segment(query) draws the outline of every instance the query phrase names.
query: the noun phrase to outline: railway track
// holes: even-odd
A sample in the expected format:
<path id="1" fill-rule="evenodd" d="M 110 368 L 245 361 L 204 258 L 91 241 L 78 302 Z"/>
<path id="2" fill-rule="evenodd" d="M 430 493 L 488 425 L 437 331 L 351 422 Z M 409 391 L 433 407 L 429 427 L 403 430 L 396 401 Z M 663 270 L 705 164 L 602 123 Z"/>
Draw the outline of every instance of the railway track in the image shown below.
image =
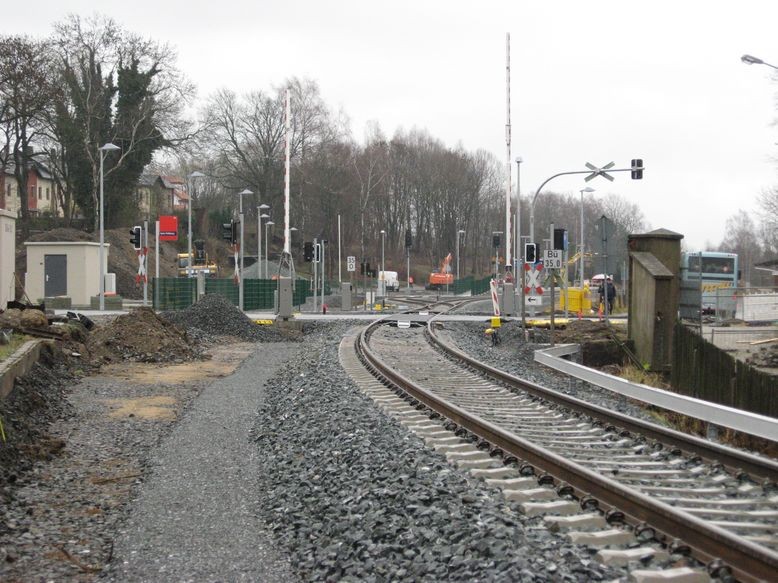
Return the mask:
<path id="1" fill-rule="evenodd" d="M 500 372 L 471 359 L 437 337 L 434 317 L 425 328 L 399 329 L 378 321 L 356 336 L 354 346 L 359 359 L 382 382 L 400 390 L 415 408 L 430 409 L 460 436 L 443 444 L 447 457 L 466 467 L 471 466 L 510 499 L 522 502 L 524 511 L 547 513 L 556 528 L 569 528 L 571 539 L 600 548 L 633 546 L 613 560 L 660 552 L 654 547 L 640 546 L 640 541 L 657 540 L 676 552 L 688 550 L 716 576 L 731 572 L 741 581 L 775 580 L 778 569 L 778 492 L 775 488 L 778 463 L 763 459 L 614 413 Z M 603 550 L 600 559 L 607 560 L 611 551 Z M 481 446 L 467 451 L 468 441 Z M 418 412 L 406 416 L 418 420 Z M 448 301 L 443 310 L 456 305 Z M 572 514 L 566 519 L 557 515 Z"/>

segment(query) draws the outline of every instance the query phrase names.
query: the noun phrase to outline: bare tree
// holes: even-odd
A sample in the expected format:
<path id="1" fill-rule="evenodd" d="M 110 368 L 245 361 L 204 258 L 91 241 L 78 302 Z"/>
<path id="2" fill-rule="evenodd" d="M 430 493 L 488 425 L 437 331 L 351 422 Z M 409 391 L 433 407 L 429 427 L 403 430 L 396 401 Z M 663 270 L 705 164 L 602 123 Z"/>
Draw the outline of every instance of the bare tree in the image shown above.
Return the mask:
<path id="1" fill-rule="evenodd" d="M 112 19 L 99 16 L 84 20 L 77 16 L 71 16 L 55 26 L 54 40 L 65 90 L 56 110 L 52 136 L 63 144 L 63 161 L 68 167 L 68 173 L 63 173 L 76 197 L 89 193 L 76 200 L 86 213 L 97 208 L 99 193 L 100 146 L 110 141 L 120 147 L 120 152 L 113 157 L 106 157 L 105 180 L 112 187 L 106 190 L 106 216 L 109 220 L 120 212 L 123 204 L 132 199 L 130 195 L 142 171 L 157 150 L 178 145 L 192 138 L 191 126 L 184 120 L 183 110 L 193 96 L 193 86 L 176 68 L 176 54 L 170 47 L 125 31 Z M 99 218 L 95 211 L 95 229 Z"/>
<path id="2" fill-rule="evenodd" d="M 14 164 L 14 173 L 20 199 L 20 207 L 22 218 L 22 233 L 28 234 L 30 220 L 28 190 L 28 173 L 34 162 L 35 155 L 33 148 L 41 130 L 41 116 L 51 101 L 53 88 L 47 73 L 51 64 L 50 54 L 47 43 L 23 37 L 17 36 L 0 38 L 0 101 L 2 109 L 3 122 L 0 126 L 7 151 L 2 162 L 4 167 L 11 159 Z"/>

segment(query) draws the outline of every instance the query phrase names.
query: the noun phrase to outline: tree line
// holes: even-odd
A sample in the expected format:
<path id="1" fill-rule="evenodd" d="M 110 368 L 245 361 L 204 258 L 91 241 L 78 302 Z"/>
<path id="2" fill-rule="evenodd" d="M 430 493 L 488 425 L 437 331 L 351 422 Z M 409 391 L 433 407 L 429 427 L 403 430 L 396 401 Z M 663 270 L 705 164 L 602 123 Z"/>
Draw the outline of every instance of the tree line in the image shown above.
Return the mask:
<path id="1" fill-rule="evenodd" d="M 455 248 L 459 230 L 463 274 L 488 274 L 495 260 L 491 232 L 504 230 L 505 164 L 487 151 L 450 147 L 424 130 L 397 130 L 389 137 L 377 123 L 368 123 L 362 140 L 355 139 L 346 113 L 328 106 L 315 80 L 292 77 L 273 87 L 238 94 L 226 87 L 196 102 L 194 85 L 179 68 L 174 48 L 131 32 L 109 18 L 71 16 L 54 26 L 52 34 L 43 40 L 19 36 L 0 37 L 0 169 L 13 168 L 19 193 L 27 193 L 27 167 L 41 161 L 52 173 L 63 225 L 70 225 L 77 216 L 86 219 L 86 229 L 97 229 L 101 155 L 104 161 L 106 227 L 130 226 L 141 217 L 136 187 L 143 172 L 186 176 L 196 170 L 206 175 L 196 181 L 194 208 L 203 208 L 212 216 L 215 236 L 219 222 L 235 213 L 238 192 L 248 189 L 254 194 L 243 199 L 248 228 L 256 223 L 259 204 L 267 204 L 273 221 L 280 225 L 283 219 L 285 142 L 285 93 L 291 90 L 291 226 L 297 227 L 292 246 L 297 249 L 314 237 L 336 243 L 340 216 L 344 252 L 375 264 L 381 255 L 381 230 L 385 231 L 387 267 L 403 272 L 406 231 L 412 234 L 414 263 L 432 267 Z M 587 277 L 600 270 L 601 260 L 608 256 L 608 270 L 617 274 L 626 261 L 626 235 L 647 228 L 639 207 L 616 194 L 584 200 L 586 250 L 594 253 L 587 262 Z M 569 230 L 572 256 L 579 239 L 580 200 L 577 195 L 543 192 L 536 208 L 536 232 L 541 245 L 552 222 Z M 20 196 L 20 232 L 28 234 L 31 218 L 26 196 Z M 520 200 L 522 233 L 529 233 L 529 195 Z M 111 142 L 120 150 L 101 153 L 100 147 Z M 609 220 L 604 237 L 601 228 L 603 214 Z"/>

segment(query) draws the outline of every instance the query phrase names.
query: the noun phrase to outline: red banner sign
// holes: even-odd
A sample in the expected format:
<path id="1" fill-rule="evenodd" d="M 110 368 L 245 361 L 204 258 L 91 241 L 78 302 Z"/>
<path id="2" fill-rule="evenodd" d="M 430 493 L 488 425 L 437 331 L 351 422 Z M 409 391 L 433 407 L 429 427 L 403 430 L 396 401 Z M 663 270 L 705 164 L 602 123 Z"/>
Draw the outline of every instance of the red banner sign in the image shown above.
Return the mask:
<path id="1" fill-rule="evenodd" d="M 159 230 L 160 228 L 159 239 L 162 241 L 177 241 L 178 237 L 178 220 L 177 216 L 159 216 Z"/>

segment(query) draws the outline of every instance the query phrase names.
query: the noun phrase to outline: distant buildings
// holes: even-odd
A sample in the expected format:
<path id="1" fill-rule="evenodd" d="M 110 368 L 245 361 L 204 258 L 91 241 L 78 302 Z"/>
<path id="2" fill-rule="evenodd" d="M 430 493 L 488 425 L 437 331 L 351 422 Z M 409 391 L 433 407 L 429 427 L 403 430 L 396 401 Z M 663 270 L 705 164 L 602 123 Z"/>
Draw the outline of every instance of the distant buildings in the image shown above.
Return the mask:
<path id="1" fill-rule="evenodd" d="M 148 218 L 156 217 L 160 215 L 186 211 L 189 200 L 185 179 L 177 176 L 149 175 L 141 175 L 136 188 L 137 203 L 140 216 Z M 35 161 L 28 166 L 28 181 L 27 204 L 31 216 L 57 216 L 62 217 L 63 213 L 58 200 L 58 187 L 49 169 L 42 163 Z M 9 162 L 4 170 L 0 170 L 0 208 L 21 215 L 21 202 L 14 172 L 15 168 L 13 162 Z"/>
<path id="2" fill-rule="evenodd" d="M 29 164 L 27 171 L 28 190 L 27 195 L 27 204 L 31 215 L 64 216 L 57 200 L 57 186 L 51 173 L 46 166 L 36 161 Z M 0 170 L 0 208 L 16 213 L 18 217 L 21 213 L 21 201 L 15 176 L 15 166 L 11 161 L 2 172 Z"/>
<path id="3" fill-rule="evenodd" d="M 189 200 L 185 179 L 177 176 L 149 175 L 141 175 L 136 190 L 139 209 L 141 215 L 149 218 L 181 211 L 186 211 Z"/>

